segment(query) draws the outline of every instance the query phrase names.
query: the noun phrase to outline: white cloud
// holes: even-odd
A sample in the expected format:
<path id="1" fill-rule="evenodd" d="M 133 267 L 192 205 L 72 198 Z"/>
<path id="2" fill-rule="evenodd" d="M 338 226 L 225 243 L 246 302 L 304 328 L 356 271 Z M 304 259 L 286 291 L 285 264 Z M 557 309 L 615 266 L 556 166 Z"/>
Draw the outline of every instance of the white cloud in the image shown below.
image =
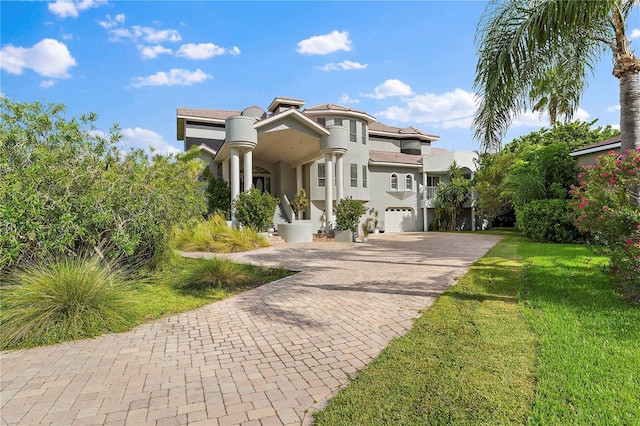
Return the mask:
<path id="1" fill-rule="evenodd" d="M 383 99 L 388 97 L 397 96 L 411 96 L 413 92 L 410 86 L 397 79 L 388 79 L 382 84 L 376 87 L 374 94 L 362 94 L 360 95 L 376 99 Z"/>
<path id="2" fill-rule="evenodd" d="M 640 28 L 635 28 L 637 29 L 633 29 L 630 35 L 630 38 L 640 38 Z"/>
<path id="3" fill-rule="evenodd" d="M 347 93 L 343 93 L 340 99 L 340 101 L 341 103 L 354 104 L 360 103 L 360 100 L 356 99 L 351 99 Z"/>
<path id="4" fill-rule="evenodd" d="M 199 44 L 189 43 L 187 44 L 183 44 L 176 53 L 176 56 L 196 60 L 208 59 L 214 56 L 227 54 L 236 55 L 240 54 L 240 49 L 235 46 L 231 49 L 224 48 L 211 43 L 201 43 Z"/>
<path id="5" fill-rule="evenodd" d="M 618 111 L 620 111 L 620 106 L 619 104 L 617 105 L 611 105 L 606 107 L 607 112 L 612 113 Z"/>
<path id="6" fill-rule="evenodd" d="M 69 69 L 77 64 L 65 44 L 53 39 L 44 39 L 39 42 L 30 48 L 18 47 L 7 45 L 0 50 L 0 68 L 12 74 L 21 74 L 25 68 L 34 70 L 37 73 L 45 77 L 56 78 L 70 78 Z"/>
<path id="7" fill-rule="evenodd" d="M 354 70 L 365 69 L 369 64 L 363 64 L 347 60 L 345 60 L 339 63 L 329 63 L 319 68 L 325 72 L 329 71 L 340 70 Z"/>
<path id="8" fill-rule="evenodd" d="M 620 124 L 612 124 L 611 126 L 613 129 L 620 130 Z"/>
<path id="9" fill-rule="evenodd" d="M 40 83 L 40 87 L 43 88 L 47 88 L 52 87 L 55 83 L 55 81 L 53 80 L 44 80 Z"/>
<path id="10" fill-rule="evenodd" d="M 125 23 L 126 17 L 124 14 L 120 14 L 116 15 L 113 19 L 109 14 L 107 14 L 104 21 L 98 21 L 98 24 L 102 27 L 106 29 L 110 29 L 114 27 Z"/>
<path id="11" fill-rule="evenodd" d="M 470 128 L 475 110 L 475 95 L 462 89 L 457 88 L 452 91 L 441 94 L 437 94 L 427 93 L 423 95 L 417 95 L 404 99 L 404 105 L 398 106 L 392 106 L 376 114 L 390 120 L 402 122 L 429 123 L 435 127 L 450 128 Z"/>
<path id="12" fill-rule="evenodd" d="M 145 86 L 172 86 L 179 85 L 186 86 L 203 82 L 214 77 L 198 69 L 192 72 L 184 69 L 171 69 L 168 73 L 162 71 L 155 74 L 144 77 L 134 77 L 131 86 L 135 88 L 139 88 Z"/>
<path id="13" fill-rule="evenodd" d="M 62 37 L 63 40 L 71 40 L 73 37 L 73 35 L 71 34 L 63 34 Z"/>
<path id="14" fill-rule="evenodd" d="M 139 148 L 147 150 L 150 148 L 154 149 L 156 153 L 163 154 L 174 154 L 182 151 L 164 140 L 163 136 L 151 130 L 137 127 L 135 128 L 126 128 L 122 130 L 122 142 L 123 148 Z"/>
<path id="15" fill-rule="evenodd" d="M 171 54 L 172 50 L 159 45 L 149 46 L 138 45 L 137 47 L 140 52 L 143 59 L 155 59 L 158 55 L 163 54 Z"/>
<path id="16" fill-rule="evenodd" d="M 178 31 L 172 29 L 160 30 L 150 27 L 137 26 L 136 25 L 130 28 L 132 29 L 122 28 L 109 29 L 110 39 L 112 41 L 118 41 L 122 39 L 129 39 L 135 41 L 140 38 L 149 43 L 174 42 L 180 41 L 182 38 Z"/>
<path id="17" fill-rule="evenodd" d="M 349 38 L 349 34 L 347 31 L 339 32 L 335 30 L 330 33 L 325 35 L 313 36 L 307 39 L 300 41 L 297 45 L 297 52 L 302 54 L 315 55 L 323 55 L 341 50 L 347 51 L 351 51 L 351 41 Z"/>
<path id="18" fill-rule="evenodd" d="M 56 0 L 56 1 L 48 4 L 48 10 L 55 15 L 61 18 L 65 18 L 70 17 L 77 18 L 80 12 L 90 8 L 102 6 L 107 3 L 106 0 Z"/>

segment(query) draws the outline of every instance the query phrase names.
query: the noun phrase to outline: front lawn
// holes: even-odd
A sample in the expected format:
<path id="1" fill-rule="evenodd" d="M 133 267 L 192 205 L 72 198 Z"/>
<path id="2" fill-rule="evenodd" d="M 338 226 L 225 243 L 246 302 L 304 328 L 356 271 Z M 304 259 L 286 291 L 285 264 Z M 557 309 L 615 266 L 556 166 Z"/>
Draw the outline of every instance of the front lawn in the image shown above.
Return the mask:
<path id="1" fill-rule="evenodd" d="M 603 272 L 606 261 L 581 246 L 531 243 L 520 237 L 507 236 L 485 256 L 473 265 L 468 273 L 446 292 L 418 319 L 405 337 L 396 340 L 346 388 L 331 401 L 326 409 L 316 414 L 316 425 L 342 425 L 541 424 L 637 424 L 640 401 L 640 308 L 624 302 Z"/>

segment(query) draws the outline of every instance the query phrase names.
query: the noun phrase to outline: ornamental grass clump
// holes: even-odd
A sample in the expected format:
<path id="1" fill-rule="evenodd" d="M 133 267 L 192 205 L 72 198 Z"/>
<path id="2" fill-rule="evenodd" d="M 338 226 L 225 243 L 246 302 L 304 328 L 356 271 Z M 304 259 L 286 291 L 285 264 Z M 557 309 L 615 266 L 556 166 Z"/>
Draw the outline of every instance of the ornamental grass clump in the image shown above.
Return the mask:
<path id="1" fill-rule="evenodd" d="M 192 223 L 184 227 L 175 230 L 173 245 L 176 249 L 186 251 L 202 251 L 220 253 L 226 253 L 248 251 L 269 245 L 267 238 L 258 235 L 256 231 L 250 228 L 239 229 L 228 226 L 223 216 L 219 215 L 213 215 L 207 221 Z"/>
<path id="2" fill-rule="evenodd" d="M 134 325 L 138 319 L 133 304 L 130 300 L 131 281 L 127 274 L 101 259 L 82 257 L 68 257 L 60 259 L 38 261 L 13 270 L 3 278 L 3 285 L 0 289 L 2 296 L 2 310 L 0 314 L 2 325 L 0 332 L 0 348 L 4 349 L 51 344 L 62 341 L 93 337 L 104 333 L 124 331 Z"/>
<path id="3" fill-rule="evenodd" d="M 573 204 L 575 215 L 575 222 L 579 228 L 590 235 L 594 241 L 611 259 L 612 272 L 625 284 L 630 285 L 636 294 L 640 292 L 640 147 L 633 151 L 627 150 L 620 155 L 614 152 L 601 156 L 594 165 L 583 167 L 579 175 L 580 183 L 572 187 L 570 194 L 574 197 Z"/>
<path id="4" fill-rule="evenodd" d="M 236 263 L 224 258 L 214 258 L 212 259 L 201 259 L 187 263 L 179 275 L 175 284 L 177 288 L 185 290 L 223 289 L 235 289 L 243 284 L 248 283 L 254 276 L 246 265 Z"/>

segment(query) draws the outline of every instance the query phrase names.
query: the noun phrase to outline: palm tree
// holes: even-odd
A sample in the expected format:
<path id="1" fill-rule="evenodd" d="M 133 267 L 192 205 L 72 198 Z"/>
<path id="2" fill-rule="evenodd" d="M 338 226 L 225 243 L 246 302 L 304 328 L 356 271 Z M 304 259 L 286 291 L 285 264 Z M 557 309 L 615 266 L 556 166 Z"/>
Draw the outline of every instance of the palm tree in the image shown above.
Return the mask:
<path id="1" fill-rule="evenodd" d="M 572 85 L 577 93 L 582 93 L 590 70 L 608 48 L 613 52 L 613 75 L 620 80 L 620 126 L 622 141 L 622 150 L 640 147 L 640 61 L 630 49 L 625 24 L 632 9 L 640 4 L 640 0 L 598 0 L 588 1 L 566 0 L 491 0 L 480 21 L 476 39 L 479 54 L 474 85 L 479 99 L 478 108 L 474 119 L 475 135 L 484 151 L 498 151 L 501 145 L 501 140 L 512 121 L 527 107 L 527 101 L 535 82 L 553 75 L 553 69 L 559 67 L 564 71 L 555 75 L 555 84 Z M 571 107 L 577 108 L 577 101 Z"/>
<path id="2" fill-rule="evenodd" d="M 572 119 L 574 113 L 578 106 L 581 94 L 583 88 L 576 84 L 567 84 L 563 78 L 564 74 L 563 64 L 559 64 L 534 80 L 529 95 L 532 111 L 542 114 L 547 110 L 549 117 L 549 122 L 552 127 L 556 127 L 562 116 L 562 124 L 568 124 Z"/>

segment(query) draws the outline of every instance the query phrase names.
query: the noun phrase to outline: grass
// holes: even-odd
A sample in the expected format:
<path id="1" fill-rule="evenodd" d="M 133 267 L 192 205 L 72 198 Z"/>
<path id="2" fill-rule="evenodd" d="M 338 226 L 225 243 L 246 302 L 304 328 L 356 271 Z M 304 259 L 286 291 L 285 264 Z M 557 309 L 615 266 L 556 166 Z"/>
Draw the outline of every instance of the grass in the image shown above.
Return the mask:
<path id="1" fill-rule="evenodd" d="M 247 251 L 270 245 L 266 238 L 258 235 L 256 231 L 250 228 L 246 228 L 240 229 L 229 227 L 222 216 L 218 215 L 214 215 L 209 220 L 201 222 L 181 228 L 175 229 L 173 245 L 176 249 L 187 251 L 203 251 L 221 253 L 227 253 Z"/>
<path id="2" fill-rule="evenodd" d="M 36 262 L 15 271 L 6 277 L 5 283 L 8 287 L 3 288 L 2 325 L 0 332 L 0 348 L 10 348 L 16 346 L 35 346 L 57 341 L 69 340 L 95 336 L 102 333 L 123 331 L 136 323 L 136 312 L 134 308 L 134 302 L 127 297 L 132 285 L 130 278 L 112 265 L 94 258 L 79 257 L 69 258 Z"/>
<path id="3" fill-rule="evenodd" d="M 149 272 L 125 276 L 113 268 L 90 259 L 79 265 L 67 259 L 56 263 L 44 263 L 7 275 L 0 289 L 0 316 L 2 323 L 0 334 L 0 349 L 15 349 L 46 345 L 76 339 L 94 337 L 104 333 L 125 331 L 136 325 L 171 314 L 188 311 L 290 275 L 290 271 L 250 265 L 240 265 L 245 278 L 240 282 L 218 282 L 214 287 L 178 288 L 177 277 L 183 276 L 189 271 L 197 270 L 211 262 L 200 259 L 188 259 L 173 255 L 160 269 Z M 114 319 L 119 316 L 123 319 L 118 322 Z"/>
<path id="4" fill-rule="evenodd" d="M 473 265 L 468 273 L 438 299 L 415 323 L 413 328 L 402 338 L 395 340 L 316 416 L 316 425 L 439 425 L 443 424 L 470 425 L 522 424 L 545 425 L 586 424 L 593 425 L 638 424 L 637 408 L 640 404 L 640 308 L 624 302 L 603 272 L 606 258 L 598 257 L 582 246 L 531 243 L 503 232 L 506 237 L 485 256 Z"/>

